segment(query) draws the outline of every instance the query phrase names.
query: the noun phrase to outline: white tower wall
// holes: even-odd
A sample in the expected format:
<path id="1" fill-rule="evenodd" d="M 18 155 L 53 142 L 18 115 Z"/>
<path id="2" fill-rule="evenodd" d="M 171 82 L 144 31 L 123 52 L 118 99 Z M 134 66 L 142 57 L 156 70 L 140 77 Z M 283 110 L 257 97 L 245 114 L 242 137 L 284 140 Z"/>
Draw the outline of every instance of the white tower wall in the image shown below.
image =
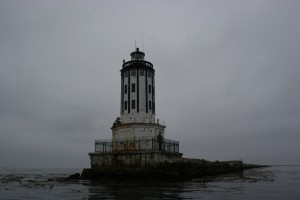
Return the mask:
<path id="1" fill-rule="evenodd" d="M 134 123 L 155 123 L 155 83 L 154 85 L 155 77 L 155 72 L 151 63 L 147 61 L 144 61 L 144 53 L 139 51 L 137 47 L 137 50 L 131 54 L 131 61 L 125 62 L 122 67 L 121 74 L 121 108 L 120 112 L 121 116 L 121 124 Z"/>

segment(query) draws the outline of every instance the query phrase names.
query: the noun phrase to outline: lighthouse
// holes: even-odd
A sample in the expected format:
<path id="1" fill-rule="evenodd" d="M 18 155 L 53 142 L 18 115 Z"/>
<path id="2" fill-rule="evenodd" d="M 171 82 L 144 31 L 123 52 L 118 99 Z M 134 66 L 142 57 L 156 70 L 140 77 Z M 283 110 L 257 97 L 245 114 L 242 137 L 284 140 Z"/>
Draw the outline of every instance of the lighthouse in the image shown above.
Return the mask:
<path id="1" fill-rule="evenodd" d="M 165 138 L 165 130 L 166 126 L 155 120 L 155 71 L 152 63 L 145 60 L 145 53 L 136 48 L 130 55 L 130 61 L 123 60 L 121 71 L 121 87 L 120 110 L 120 117 L 117 117 L 111 128 L 112 132 L 112 139 L 105 139 L 95 140 L 95 151 L 89 154 L 91 161 L 91 167 L 112 166 L 117 165 L 140 166 L 154 166 L 162 162 L 170 162 L 181 159 L 182 155 L 179 151 L 179 142 L 177 141 Z"/>

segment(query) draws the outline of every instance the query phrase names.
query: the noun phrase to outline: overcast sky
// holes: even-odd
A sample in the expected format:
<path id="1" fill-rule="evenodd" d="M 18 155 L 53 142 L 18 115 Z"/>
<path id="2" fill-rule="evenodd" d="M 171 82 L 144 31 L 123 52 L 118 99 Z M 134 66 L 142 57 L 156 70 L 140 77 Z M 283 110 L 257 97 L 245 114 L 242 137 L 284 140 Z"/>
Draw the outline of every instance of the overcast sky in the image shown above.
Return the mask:
<path id="1" fill-rule="evenodd" d="M 94 151 L 94 139 L 104 139 L 111 138 L 111 127 L 120 110 L 120 71 L 123 59 L 129 60 L 136 43 L 146 54 L 145 59 L 153 63 L 156 71 L 156 117 L 166 123 L 166 137 L 180 141 L 180 150 L 185 157 L 202 158 L 209 160 L 231 160 L 240 159 L 248 163 L 273 164 L 300 164 L 300 0 L 268 0 L 146 1 L 125 1 L 25 0 L 1 0 L 0 5 L 0 167 L 90 167 L 88 152 Z"/>

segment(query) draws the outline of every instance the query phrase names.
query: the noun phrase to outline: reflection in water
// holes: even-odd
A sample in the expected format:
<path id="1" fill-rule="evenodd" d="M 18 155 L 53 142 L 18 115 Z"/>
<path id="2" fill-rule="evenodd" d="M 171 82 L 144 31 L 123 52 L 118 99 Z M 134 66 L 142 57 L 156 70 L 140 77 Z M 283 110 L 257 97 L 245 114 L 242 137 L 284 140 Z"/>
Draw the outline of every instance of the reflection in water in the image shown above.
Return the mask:
<path id="1" fill-rule="evenodd" d="M 212 199 L 216 200 L 221 199 L 244 199 L 248 200 L 253 199 L 299 199 L 300 193 L 300 166 L 280 166 L 278 167 L 264 168 L 247 170 L 243 173 L 235 173 L 212 177 L 206 177 L 190 181 L 174 182 L 152 181 L 107 181 L 103 182 L 80 180 L 82 181 L 65 181 L 64 178 L 70 175 L 80 170 L 60 169 L 29 169 L 24 170 L 18 169 L 14 170 L 8 169 L 0 169 L 0 199 L 160 199 Z"/>
<path id="2" fill-rule="evenodd" d="M 90 193 L 89 199 L 97 199 L 101 198 L 106 199 L 182 199 L 181 194 L 184 190 L 186 183 L 182 182 L 167 182 L 149 181 L 145 182 L 141 181 L 135 182 L 137 181 L 125 181 L 119 182 L 115 181 L 111 182 L 98 183 L 100 182 L 91 182 L 89 185 L 89 195 Z"/>
<path id="3" fill-rule="evenodd" d="M 252 169 L 254 170 L 248 170 L 243 173 L 235 173 L 218 176 L 206 177 L 190 181 L 174 182 L 152 181 L 114 181 L 98 182 L 94 181 L 85 183 L 87 184 L 89 192 L 89 199 L 162 199 L 208 199 L 213 196 L 216 199 L 221 199 L 228 195 L 231 196 L 233 195 L 243 197 L 246 190 L 246 183 L 267 182 L 273 182 L 276 177 L 273 171 Z"/>

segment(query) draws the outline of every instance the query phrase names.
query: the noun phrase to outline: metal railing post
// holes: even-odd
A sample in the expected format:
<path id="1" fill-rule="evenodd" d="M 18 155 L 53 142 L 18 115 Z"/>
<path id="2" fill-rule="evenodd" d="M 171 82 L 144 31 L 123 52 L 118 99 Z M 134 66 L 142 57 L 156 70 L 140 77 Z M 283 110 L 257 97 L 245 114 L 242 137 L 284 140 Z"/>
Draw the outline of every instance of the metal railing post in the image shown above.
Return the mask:
<path id="1" fill-rule="evenodd" d="M 174 141 L 174 145 L 173 149 L 174 151 L 172 152 L 175 152 L 175 143 Z"/>
<path id="2" fill-rule="evenodd" d="M 153 149 L 153 138 L 151 139 L 152 143 L 152 151 Z"/>

